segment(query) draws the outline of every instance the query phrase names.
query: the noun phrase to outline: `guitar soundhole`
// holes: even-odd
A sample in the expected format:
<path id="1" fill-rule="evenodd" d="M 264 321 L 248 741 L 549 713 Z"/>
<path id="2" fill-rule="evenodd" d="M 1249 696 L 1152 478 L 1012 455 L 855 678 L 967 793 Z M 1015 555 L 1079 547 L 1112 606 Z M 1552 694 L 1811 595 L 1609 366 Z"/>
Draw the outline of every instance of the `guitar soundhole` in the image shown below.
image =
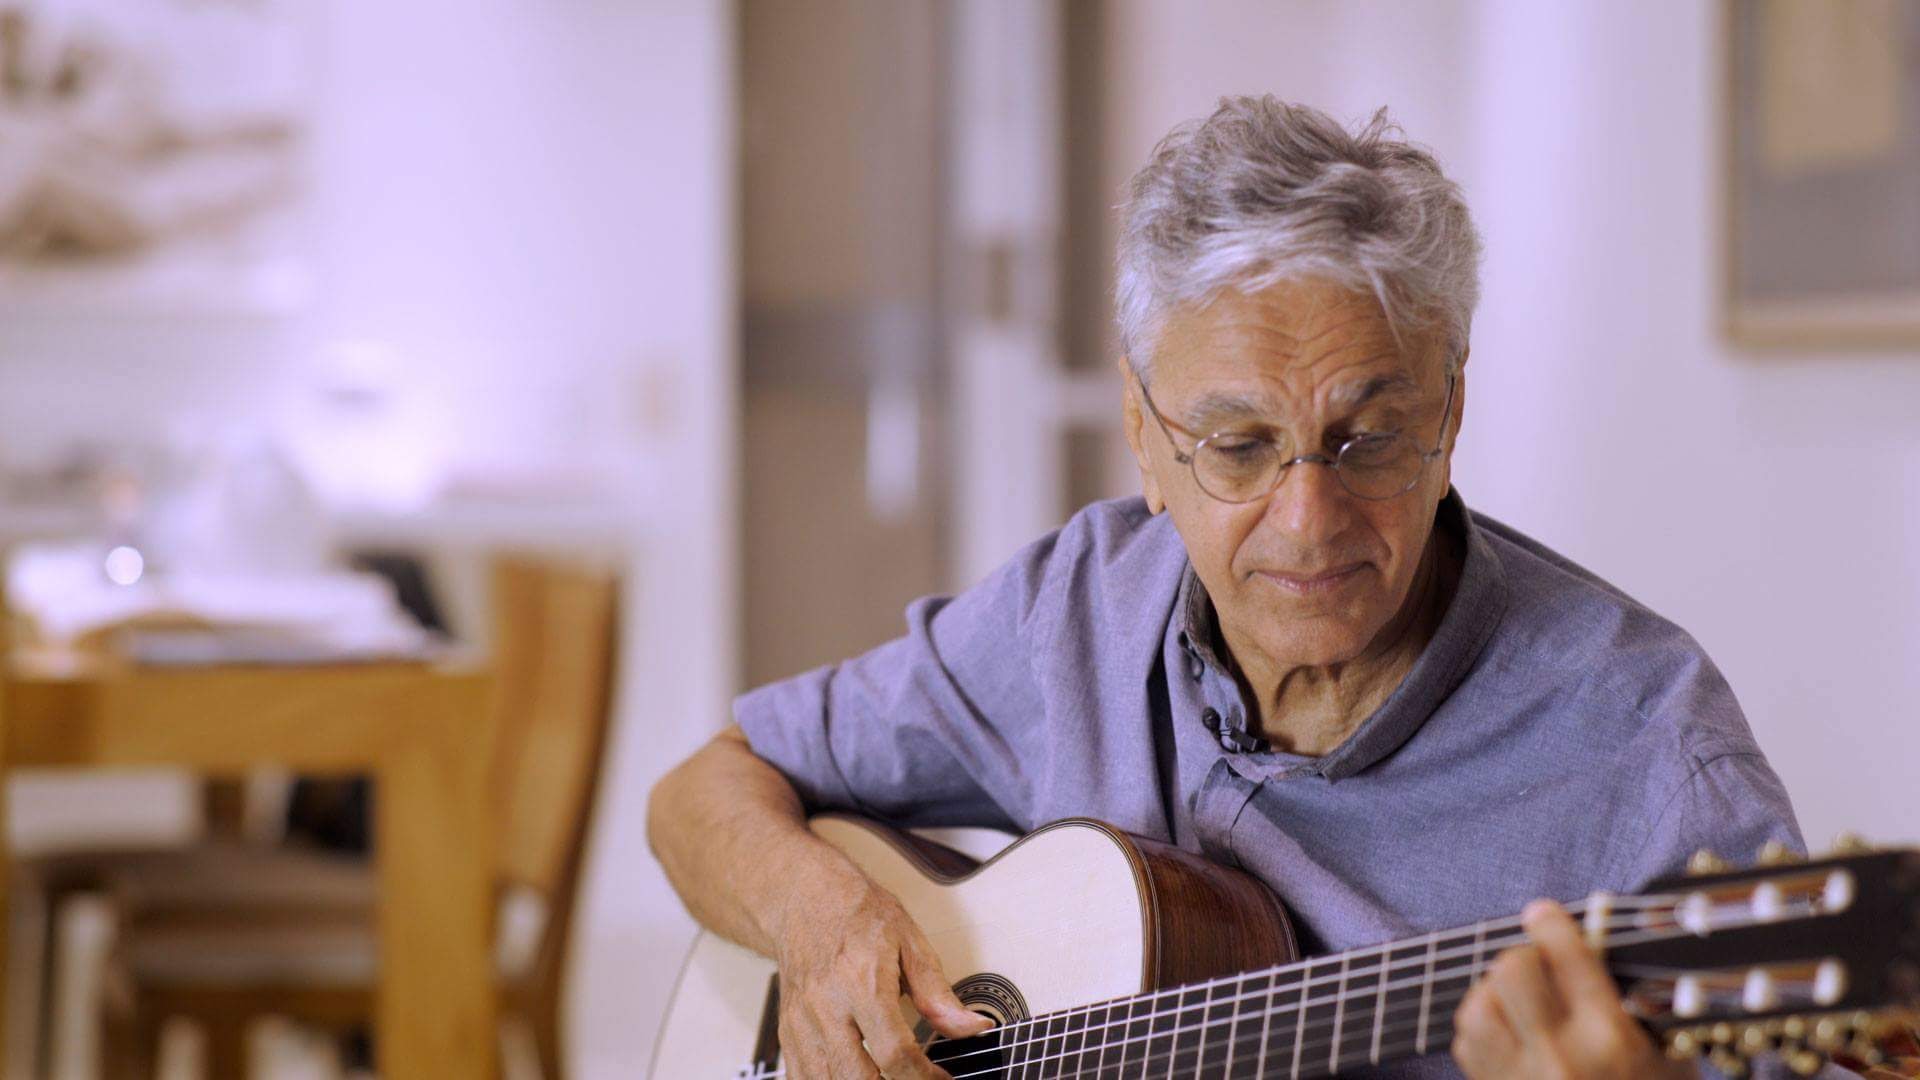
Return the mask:
<path id="1" fill-rule="evenodd" d="M 1012 1022 L 1028 1019 L 1029 1013 L 1024 998 L 1010 981 L 992 973 L 980 973 L 968 977 L 955 986 L 956 994 L 968 1008 L 992 1018 L 996 1024 L 995 1030 L 973 1038 L 933 1042 L 928 1047 L 929 1058 L 955 1076 L 999 1077 L 1004 1073 L 1007 1063 L 1000 1046 L 1001 1040 L 999 1029 Z M 934 1034 L 923 1019 L 915 1032 L 921 1042 L 926 1045 Z"/>

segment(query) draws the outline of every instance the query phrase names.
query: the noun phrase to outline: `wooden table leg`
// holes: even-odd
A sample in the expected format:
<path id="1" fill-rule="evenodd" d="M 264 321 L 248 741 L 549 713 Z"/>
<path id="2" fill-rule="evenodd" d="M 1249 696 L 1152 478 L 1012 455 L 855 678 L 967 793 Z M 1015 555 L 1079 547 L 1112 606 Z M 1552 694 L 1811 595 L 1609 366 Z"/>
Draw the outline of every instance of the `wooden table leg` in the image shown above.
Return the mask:
<path id="1" fill-rule="evenodd" d="M 493 912 L 490 829 L 486 813 L 487 717 L 477 694 L 470 702 L 456 697 L 438 723 L 409 718 L 420 726 L 386 754 L 373 794 L 379 883 L 380 983 L 377 990 L 375 1043 L 380 1075 L 398 1078 L 446 1076 L 486 1080 L 496 1075 L 495 977 L 491 954 Z"/>
<path id="2" fill-rule="evenodd" d="M 7 816 L 9 787 L 8 754 L 8 732 L 4 707 L 4 696 L 0 694 L 0 988 L 9 985 L 12 957 L 9 947 L 9 932 L 12 915 L 9 901 L 13 872 L 10 844 L 10 827 Z M 0 1001 L 0 1078 L 7 1077 L 12 1071 L 13 1062 L 9 1056 L 8 1011 Z"/>

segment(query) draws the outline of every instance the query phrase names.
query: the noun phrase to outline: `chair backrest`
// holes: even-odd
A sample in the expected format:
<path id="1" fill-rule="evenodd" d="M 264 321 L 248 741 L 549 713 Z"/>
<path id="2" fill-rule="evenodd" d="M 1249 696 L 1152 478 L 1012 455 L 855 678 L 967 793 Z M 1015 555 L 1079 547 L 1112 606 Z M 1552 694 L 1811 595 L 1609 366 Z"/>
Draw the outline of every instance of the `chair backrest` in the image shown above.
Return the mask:
<path id="1" fill-rule="evenodd" d="M 534 557 L 506 556 L 495 559 L 490 573 L 493 664 L 496 682 L 497 754 L 492 765 L 496 807 L 497 878 L 502 886 L 530 887 L 546 901 L 552 919 L 565 923 L 584 854 L 613 707 L 620 581 L 610 570 Z"/>

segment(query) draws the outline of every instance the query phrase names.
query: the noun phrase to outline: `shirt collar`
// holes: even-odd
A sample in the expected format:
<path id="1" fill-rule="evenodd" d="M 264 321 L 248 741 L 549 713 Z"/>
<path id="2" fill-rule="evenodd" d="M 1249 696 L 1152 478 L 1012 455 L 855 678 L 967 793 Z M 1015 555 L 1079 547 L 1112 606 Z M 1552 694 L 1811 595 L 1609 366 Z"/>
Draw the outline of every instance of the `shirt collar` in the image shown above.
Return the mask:
<path id="1" fill-rule="evenodd" d="M 1402 683 L 1384 703 L 1345 740 L 1317 760 L 1315 771 L 1333 781 L 1358 773 L 1393 753 L 1423 725 L 1462 681 L 1489 640 L 1507 605 L 1507 585 L 1498 559 L 1456 490 L 1451 488 L 1436 510 L 1435 530 L 1457 538 L 1465 552 L 1460 576 L 1441 622 Z M 1217 647 L 1216 625 L 1212 602 L 1189 560 L 1185 564 L 1174 610 L 1180 645 L 1210 668 L 1231 677 L 1232 669 Z"/>

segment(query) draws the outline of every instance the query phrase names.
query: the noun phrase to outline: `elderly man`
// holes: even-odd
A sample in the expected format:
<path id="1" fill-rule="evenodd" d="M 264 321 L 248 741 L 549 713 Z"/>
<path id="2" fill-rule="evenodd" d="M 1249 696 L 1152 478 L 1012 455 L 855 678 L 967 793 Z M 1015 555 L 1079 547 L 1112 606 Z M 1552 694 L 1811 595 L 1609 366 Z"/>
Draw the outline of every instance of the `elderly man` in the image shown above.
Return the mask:
<path id="1" fill-rule="evenodd" d="M 700 921 L 780 962 L 782 1046 L 792 1076 L 937 1076 L 892 1007 L 902 987 L 935 1029 L 956 1037 L 979 1031 L 899 903 L 803 826 L 809 811 L 844 808 L 905 824 L 987 824 L 1026 830 L 1063 816 L 1093 816 L 1243 868 L 1285 899 L 1308 951 L 1342 950 L 1527 909 L 1532 946 L 1507 952 L 1459 1009 L 1451 1055 L 1414 1060 L 1391 1075 L 1496 1077 L 1693 1075 L 1695 1066 L 1668 1062 L 1623 1011 L 1612 984 L 1560 908 L 1528 901 L 1636 889 L 1704 846 L 1745 856 L 1770 840 L 1801 846 L 1790 806 L 1718 671 L 1687 634 L 1547 547 L 1467 508 L 1451 485 L 1451 453 L 1466 411 L 1469 328 L 1477 297 L 1478 239 L 1460 192 L 1426 151 L 1400 140 L 1382 116 L 1353 134 L 1318 112 L 1269 99 L 1228 98 L 1209 119 L 1175 129 L 1130 184 L 1118 261 L 1125 427 L 1145 497 L 1091 505 L 960 596 L 914 603 L 906 636 L 865 655 L 744 695 L 731 728 L 662 782 L 652 798 L 651 838 L 674 883 Z"/>

